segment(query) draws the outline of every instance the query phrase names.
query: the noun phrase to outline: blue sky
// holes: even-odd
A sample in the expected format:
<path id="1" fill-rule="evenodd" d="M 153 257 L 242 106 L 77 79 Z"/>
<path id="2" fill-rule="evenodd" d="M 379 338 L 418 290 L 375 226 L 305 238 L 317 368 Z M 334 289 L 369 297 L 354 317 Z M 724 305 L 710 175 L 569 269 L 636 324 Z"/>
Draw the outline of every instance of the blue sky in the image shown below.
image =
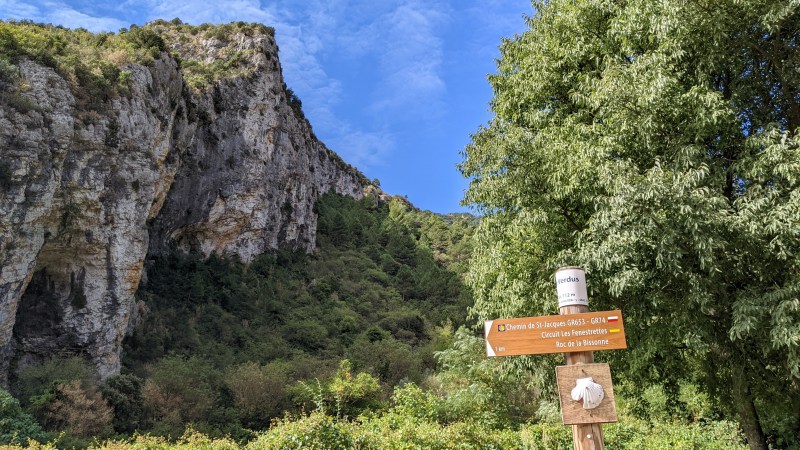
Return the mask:
<path id="1" fill-rule="evenodd" d="M 98 31 L 116 31 L 131 24 L 140 25 L 159 18 L 169 20 L 176 17 L 191 24 L 239 21 L 260 22 L 275 28 L 286 83 L 302 100 L 303 108 L 320 140 L 371 178 L 378 178 L 387 193 L 406 196 L 418 207 L 442 213 L 467 210 L 459 204 L 467 184 L 456 168 L 471 134 L 490 119 L 489 104 L 492 93 L 485 76 L 494 72 L 500 40 L 526 30 L 524 17 L 534 14 L 530 0 L 239 0 L 157 0 L 123 1 L 61 0 L 31 1 L 0 0 L 0 19 L 24 19 Z"/>

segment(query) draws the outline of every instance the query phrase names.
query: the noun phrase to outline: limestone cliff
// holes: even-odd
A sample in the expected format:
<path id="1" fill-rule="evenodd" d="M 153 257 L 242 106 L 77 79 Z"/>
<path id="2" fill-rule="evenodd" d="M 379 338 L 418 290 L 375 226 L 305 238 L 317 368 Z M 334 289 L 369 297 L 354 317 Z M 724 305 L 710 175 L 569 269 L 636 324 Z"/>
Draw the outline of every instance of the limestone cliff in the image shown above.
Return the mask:
<path id="1" fill-rule="evenodd" d="M 262 27 L 197 28 L 159 23 L 147 28 L 163 40 L 148 63 L 119 62 L 121 89 L 98 98 L 80 86 L 82 79 L 22 54 L 14 63 L 0 66 L 0 378 L 4 381 L 10 366 L 22 366 L 55 354 L 82 354 L 96 366 L 102 378 L 118 372 L 121 343 L 136 313 L 134 296 L 143 275 L 147 255 L 176 250 L 224 255 L 248 262 L 256 255 L 282 246 L 312 252 L 315 245 L 316 215 L 313 208 L 318 196 L 330 190 L 359 198 L 369 184 L 362 174 L 319 143 L 283 81 L 272 30 Z"/>

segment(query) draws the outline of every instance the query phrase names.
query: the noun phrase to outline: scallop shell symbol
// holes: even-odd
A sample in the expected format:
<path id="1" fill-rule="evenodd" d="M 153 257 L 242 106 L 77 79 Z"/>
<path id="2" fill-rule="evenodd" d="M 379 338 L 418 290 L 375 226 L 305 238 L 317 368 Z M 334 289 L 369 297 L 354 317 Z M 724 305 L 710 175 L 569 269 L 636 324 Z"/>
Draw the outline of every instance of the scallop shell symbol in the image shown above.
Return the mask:
<path id="1" fill-rule="evenodd" d="M 600 405 L 605 396 L 602 386 L 599 384 L 594 382 L 590 376 L 586 378 L 580 378 L 576 380 L 576 387 L 572 389 L 571 394 L 572 399 L 576 401 L 583 400 L 583 409 L 593 409 Z"/>

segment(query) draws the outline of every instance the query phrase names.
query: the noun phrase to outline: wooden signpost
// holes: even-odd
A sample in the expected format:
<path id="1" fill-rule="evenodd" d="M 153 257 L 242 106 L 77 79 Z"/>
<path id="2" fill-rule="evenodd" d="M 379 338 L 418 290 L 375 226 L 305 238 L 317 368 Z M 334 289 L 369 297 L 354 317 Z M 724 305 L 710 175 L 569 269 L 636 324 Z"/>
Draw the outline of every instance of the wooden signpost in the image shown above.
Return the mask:
<path id="1" fill-rule="evenodd" d="M 559 315 L 491 320 L 485 322 L 486 351 L 489 357 L 556 353 L 565 352 L 566 366 L 557 367 L 557 378 L 563 423 L 573 426 L 573 443 L 576 450 L 603 450 L 604 444 L 601 423 L 617 421 L 610 370 L 608 364 L 594 364 L 593 350 L 623 349 L 627 347 L 621 310 L 589 313 L 584 270 L 577 267 L 565 267 L 557 271 L 555 278 L 558 293 Z"/>
<path id="2" fill-rule="evenodd" d="M 485 322 L 485 333 L 488 356 L 508 356 L 602 350 L 626 349 L 624 326 L 621 311 L 613 311 L 595 312 L 565 316 L 546 316 L 491 320 Z"/>

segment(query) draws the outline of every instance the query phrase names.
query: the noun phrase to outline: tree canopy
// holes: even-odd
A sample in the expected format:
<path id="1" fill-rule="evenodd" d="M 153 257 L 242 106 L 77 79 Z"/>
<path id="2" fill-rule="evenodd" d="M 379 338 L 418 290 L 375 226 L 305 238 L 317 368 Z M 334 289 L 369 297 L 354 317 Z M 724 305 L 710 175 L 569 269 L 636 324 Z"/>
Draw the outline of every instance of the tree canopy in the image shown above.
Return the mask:
<path id="1" fill-rule="evenodd" d="M 538 3 L 527 32 L 503 43 L 497 73 L 491 76 L 493 120 L 474 135 L 460 169 L 471 181 L 464 200 L 483 215 L 469 278 L 476 297 L 472 315 L 481 319 L 552 313 L 557 309 L 552 274 L 561 265 L 582 265 L 588 272 L 593 309 L 621 308 L 627 323 L 629 350 L 601 356 L 614 359 L 614 368 L 641 386 L 657 382 L 674 394 L 679 383 L 687 380 L 705 387 L 716 401 L 720 413 L 738 418 L 752 448 L 766 448 L 768 440 L 781 446 L 796 445 L 800 431 L 800 258 L 800 49 L 800 1 L 699 0 L 690 2 L 674 0 L 555 0 Z"/>

